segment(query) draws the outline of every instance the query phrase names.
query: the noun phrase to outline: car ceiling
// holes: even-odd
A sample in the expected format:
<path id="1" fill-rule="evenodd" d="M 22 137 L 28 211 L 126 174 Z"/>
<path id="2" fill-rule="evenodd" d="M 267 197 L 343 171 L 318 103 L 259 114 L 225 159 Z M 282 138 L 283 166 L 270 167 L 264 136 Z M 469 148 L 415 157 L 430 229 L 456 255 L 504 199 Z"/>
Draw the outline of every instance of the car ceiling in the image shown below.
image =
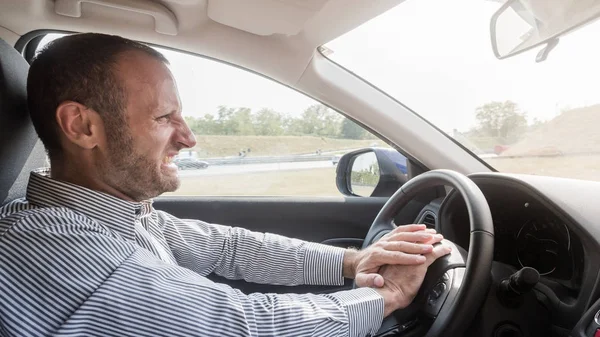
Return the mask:
<path id="1" fill-rule="evenodd" d="M 40 29 L 86 32 L 90 31 L 121 35 L 138 40 L 204 55 L 245 67 L 292 86 L 296 83 L 313 56 L 317 47 L 345 33 L 402 2 L 404 0 L 372 0 L 368 1 L 350 0 L 164 0 L 160 1 L 138 0 L 3 0 L 0 4 L 0 37 L 13 45 L 23 34 Z"/>

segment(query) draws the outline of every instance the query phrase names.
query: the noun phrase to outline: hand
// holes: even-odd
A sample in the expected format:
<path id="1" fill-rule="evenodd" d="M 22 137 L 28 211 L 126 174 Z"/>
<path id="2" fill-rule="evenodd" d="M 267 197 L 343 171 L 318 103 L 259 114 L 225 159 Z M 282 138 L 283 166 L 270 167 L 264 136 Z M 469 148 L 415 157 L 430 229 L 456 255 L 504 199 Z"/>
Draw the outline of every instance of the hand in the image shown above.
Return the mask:
<path id="1" fill-rule="evenodd" d="M 352 278 L 355 278 L 355 282 L 358 287 L 380 287 L 384 286 L 384 278 L 378 274 L 380 268 L 385 265 L 417 265 L 425 263 L 427 259 L 421 254 L 429 254 L 433 249 L 433 244 L 441 241 L 444 238 L 432 229 L 427 229 L 425 225 L 417 225 L 400 226 L 384 236 L 377 242 L 362 251 L 356 252 L 348 252 L 345 257 L 344 276 Z"/>
<path id="2" fill-rule="evenodd" d="M 383 296 L 385 305 L 384 310 L 384 317 L 392 313 L 393 311 L 407 307 L 413 301 L 421 286 L 425 276 L 428 267 L 437 259 L 451 252 L 451 247 L 443 243 L 434 247 L 431 253 L 425 255 L 426 260 L 425 263 L 417 265 L 389 265 L 385 266 L 380 269 L 381 276 L 385 279 L 385 286 L 376 290 Z"/>

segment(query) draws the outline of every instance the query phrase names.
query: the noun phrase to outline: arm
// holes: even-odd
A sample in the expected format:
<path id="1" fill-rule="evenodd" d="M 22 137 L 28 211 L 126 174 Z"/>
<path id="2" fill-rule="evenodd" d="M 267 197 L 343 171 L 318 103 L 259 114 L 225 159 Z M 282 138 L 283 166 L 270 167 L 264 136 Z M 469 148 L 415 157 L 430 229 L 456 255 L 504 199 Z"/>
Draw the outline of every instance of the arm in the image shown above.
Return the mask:
<path id="1" fill-rule="evenodd" d="M 388 264 L 414 265 L 424 263 L 425 259 L 421 254 L 429 253 L 433 248 L 431 244 L 440 241 L 442 236 L 434 238 L 434 230 L 425 230 L 425 225 L 412 225 L 400 226 L 386 235 L 377 243 L 362 251 L 350 250 L 287 238 L 277 235 L 253 232 L 243 229 L 204 223 L 200 221 L 178 219 L 163 212 L 158 213 L 166 218 L 165 237 L 179 264 L 206 276 L 212 272 L 230 279 L 243 279 L 249 282 L 288 285 L 310 284 L 315 285 L 342 285 L 344 277 L 355 278 L 358 286 L 383 286 L 383 278 L 377 274 L 379 267 Z"/>
<path id="2" fill-rule="evenodd" d="M 384 300 L 374 289 L 360 289 L 325 295 L 306 295 L 244 294 L 225 285 L 214 283 L 192 271 L 182 267 L 163 263 L 148 251 L 112 235 L 98 226 L 54 222 L 53 226 L 41 229 L 18 232 L 2 242 L 3 250 L 11 254 L 2 254 L 3 266 L 19 266 L 19 272 L 4 274 L 12 276 L 2 279 L 3 291 L 7 298 L 18 299 L 20 306 L 13 301 L 1 301 L 0 306 L 6 331 L 16 333 L 25 321 L 31 335 L 53 335 L 120 336 L 125 335 L 148 336 L 164 335 L 175 336 L 255 336 L 266 335 L 363 336 L 377 330 L 383 317 Z M 28 254 L 12 254 L 19 251 L 28 251 Z"/>
<path id="3" fill-rule="evenodd" d="M 345 250 L 340 248 L 302 241 L 273 234 L 252 232 L 244 229 L 205 223 L 200 221 L 178 219 L 160 211 L 161 216 L 166 217 L 164 233 L 167 242 L 179 264 L 204 276 L 212 272 L 230 279 L 243 279 L 250 282 L 270 284 L 289 285 L 311 284 L 316 285 L 343 285 L 343 269 Z"/>
<path id="4" fill-rule="evenodd" d="M 59 329 L 58 333 L 71 331 L 76 326 L 86 335 L 94 330 L 94 323 L 102 324 L 104 329 L 121 333 L 128 328 L 138 336 L 154 336 L 158 335 L 181 336 L 262 336 L 266 335 L 281 336 L 364 336 L 377 331 L 383 318 L 384 300 L 374 289 L 360 289 L 325 295 L 296 295 L 256 294 L 246 295 L 225 285 L 213 283 L 193 272 L 177 266 L 166 265 L 158 261 L 146 251 L 136 251 L 126 259 L 74 313 Z"/>

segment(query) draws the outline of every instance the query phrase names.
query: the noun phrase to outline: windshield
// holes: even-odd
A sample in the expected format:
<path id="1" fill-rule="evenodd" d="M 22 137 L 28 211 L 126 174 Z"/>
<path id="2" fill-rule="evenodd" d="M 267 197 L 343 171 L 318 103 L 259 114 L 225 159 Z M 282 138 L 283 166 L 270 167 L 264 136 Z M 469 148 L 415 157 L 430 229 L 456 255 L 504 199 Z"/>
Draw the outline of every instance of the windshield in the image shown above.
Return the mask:
<path id="1" fill-rule="evenodd" d="M 600 77 L 600 50 L 597 40 L 600 35 L 600 24 L 596 21 L 564 37 L 544 62 L 535 63 L 537 48 L 505 60 L 498 60 L 492 52 L 490 38 L 490 18 L 501 5 L 501 1 L 483 0 L 448 1 L 444 0 L 408 0 L 350 32 L 325 45 L 326 56 L 377 86 L 438 127 L 499 171 L 600 180 L 600 86 L 597 81 Z"/>

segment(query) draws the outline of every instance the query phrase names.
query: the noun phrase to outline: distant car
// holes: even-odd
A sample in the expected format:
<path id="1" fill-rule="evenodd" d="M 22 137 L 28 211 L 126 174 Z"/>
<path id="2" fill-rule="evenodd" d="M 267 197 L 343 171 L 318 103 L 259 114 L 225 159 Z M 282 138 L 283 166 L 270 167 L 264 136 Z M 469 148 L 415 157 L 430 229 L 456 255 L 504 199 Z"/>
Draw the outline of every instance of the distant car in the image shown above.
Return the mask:
<path id="1" fill-rule="evenodd" d="M 337 165 L 339 161 L 342 156 L 343 155 L 334 155 L 332 158 L 332 163 L 333 165 Z"/>
<path id="2" fill-rule="evenodd" d="M 177 166 L 180 170 L 193 169 L 206 169 L 209 165 L 207 162 L 199 160 L 195 158 L 175 158 L 173 161 Z"/>

